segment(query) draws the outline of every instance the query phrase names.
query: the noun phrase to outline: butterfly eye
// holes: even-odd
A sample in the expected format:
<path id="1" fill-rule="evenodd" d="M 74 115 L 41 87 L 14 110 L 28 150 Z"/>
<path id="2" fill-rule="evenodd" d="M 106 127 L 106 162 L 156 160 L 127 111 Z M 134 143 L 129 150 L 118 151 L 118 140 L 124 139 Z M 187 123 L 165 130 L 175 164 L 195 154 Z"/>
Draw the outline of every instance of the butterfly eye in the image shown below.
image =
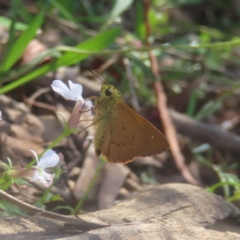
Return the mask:
<path id="1" fill-rule="evenodd" d="M 105 92 L 106 96 L 110 96 L 114 93 L 109 89 L 107 89 Z"/>

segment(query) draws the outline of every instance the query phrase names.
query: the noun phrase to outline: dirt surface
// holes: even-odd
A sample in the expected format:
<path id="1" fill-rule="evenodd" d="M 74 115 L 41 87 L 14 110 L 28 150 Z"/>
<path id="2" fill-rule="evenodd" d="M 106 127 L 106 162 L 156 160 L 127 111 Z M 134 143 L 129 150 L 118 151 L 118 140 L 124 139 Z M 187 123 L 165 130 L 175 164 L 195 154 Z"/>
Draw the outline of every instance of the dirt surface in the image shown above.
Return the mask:
<path id="1" fill-rule="evenodd" d="M 186 184 L 166 184 L 159 186 L 155 186 L 147 188 L 141 191 L 135 196 L 111 208 L 78 216 L 81 219 L 87 221 L 91 224 L 91 219 L 97 219 L 107 226 L 86 231 L 82 230 L 81 225 L 75 225 L 54 220 L 47 219 L 40 216 L 17 217 L 0 219 L 0 239 L 7 239 L 45 239 L 120 239 L 194 239 L 240 239 L 240 233 L 237 221 L 240 215 L 239 210 L 233 205 L 226 202 L 220 197 L 206 191 L 198 187 Z"/>

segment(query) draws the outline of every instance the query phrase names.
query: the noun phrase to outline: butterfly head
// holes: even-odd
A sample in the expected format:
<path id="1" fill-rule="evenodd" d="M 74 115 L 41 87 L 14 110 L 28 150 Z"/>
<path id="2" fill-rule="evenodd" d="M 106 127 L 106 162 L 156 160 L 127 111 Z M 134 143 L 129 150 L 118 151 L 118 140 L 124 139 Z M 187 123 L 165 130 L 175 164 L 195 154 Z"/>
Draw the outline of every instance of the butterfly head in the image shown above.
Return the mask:
<path id="1" fill-rule="evenodd" d="M 116 107 L 118 102 L 121 101 L 122 101 L 121 96 L 117 89 L 113 86 L 109 84 L 103 84 L 100 92 L 100 96 L 96 98 L 96 105 L 100 105 L 99 106 L 98 108 L 104 110 L 105 114 L 107 112 L 111 112 L 113 108 L 115 108 Z"/>
<path id="2" fill-rule="evenodd" d="M 120 95 L 117 89 L 113 86 L 109 84 L 103 84 L 101 90 L 101 94 L 100 94 L 102 98 L 120 98 Z"/>

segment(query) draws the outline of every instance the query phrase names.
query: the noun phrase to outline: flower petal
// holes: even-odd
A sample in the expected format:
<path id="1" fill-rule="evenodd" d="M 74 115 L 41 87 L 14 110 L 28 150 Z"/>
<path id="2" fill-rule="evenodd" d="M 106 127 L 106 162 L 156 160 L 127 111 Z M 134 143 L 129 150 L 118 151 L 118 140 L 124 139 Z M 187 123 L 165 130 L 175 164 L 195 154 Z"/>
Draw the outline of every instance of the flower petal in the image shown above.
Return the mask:
<path id="1" fill-rule="evenodd" d="M 68 121 L 68 125 L 69 129 L 73 129 L 77 128 L 77 126 L 79 122 L 79 120 L 82 114 L 82 111 L 81 111 L 84 104 L 84 101 L 80 100 L 78 101 L 77 101 L 75 105 L 71 115 Z"/>
<path id="2" fill-rule="evenodd" d="M 35 151 L 34 150 L 30 150 L 28 151 L 32 152 L 37 162 L 37 165 L 39 160 L 38 157 Z"/>
<path id="3" fill-rule="evenodd" d="M 58 164 L 60 159 L 59 156 L 52 150 L 50 149 L 46 151 L 43 155 L 39 161 L 37 165 L 38 167 L 44 170 L 44 169 L 54 167 Z"/>
<path id="4" fill-rule="evenodd" d="M 54 177 L 55 179 L 55 174 L 50 174 L 44 171 L 43 170 L 43 176 L 46 181 L 47 181 L 47 185 L 45 182 L 45 186 L 50 186 L 53 182 Z"/>
<path id="5" fill-rule="evenodd" d="M 85 101 L 83 106 L 84 110 L 88 111 L 88 109 L 90 114 L 91 114 L 91 110 L 93 106 L 92 101 L 88 100 Z"/>
<path id="6" fill-rule="evenodd" d="M 40 175 L 39 176 L 39 171 L 36 171 L 34 175 L 30 180 L 30 181 L 34 182 L 32 181 L 37 181 Z"/>
<path id="7" fill-rule="evenodd" d="M 49 187 L 53 182 L 53 180 L 55 176 L 53 173 L 53 175 L 49 174 L 49 178 L 47 179 L 43 176 L 39 176 L 38 180 L 39 178 L 39 182 L 40 181 L 47 187 Z"/>
<path id="8" fill-rule="evenodd" d="M 52 89 L 66 99 L 70 100 L 74 100 L 75 102 L 76 98 L 69 88 L 60 80 L 54 80 L 52 84 L 51 85 Z"/>
<path id="9" fill-rule="evenodd" d="M 74 83 L 70 80 L 67 82 L 69 83 L 69 87 L 73 95 L 76 99 L 75 98 L 76 102 L 78 100 L 83 100 L 82 96 L 82 92 L 83 90 L 82 85 L 75 83 Z"/>

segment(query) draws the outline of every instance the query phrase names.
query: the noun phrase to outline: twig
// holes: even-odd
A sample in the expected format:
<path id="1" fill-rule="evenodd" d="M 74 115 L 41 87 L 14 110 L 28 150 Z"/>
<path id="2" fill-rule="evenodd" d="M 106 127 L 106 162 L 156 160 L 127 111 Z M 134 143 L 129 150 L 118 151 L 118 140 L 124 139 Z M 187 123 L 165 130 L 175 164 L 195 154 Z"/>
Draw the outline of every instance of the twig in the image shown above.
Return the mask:
<path id="1" fill-rule="evenodd" d="M 99 73 L 101 73 L 114 64 L 118 61 L 119 57 L 119 55 L 116 55 L 112 57 L 106 61 L 98 68 L 95 70 Z"/>
<path id="2" fill-rule="evenodd" d="M 173 110 L 169 110 L 170 115 L 175 126 L 178 131 L 179 132 L 190 137 L 199 141 L 206 142 L 212 145 L 217 148 L 226 150 L 237 153 L 240 153 L 240 137 L 232 133 L 227 132 L 222 130 L 218 127 L 199 122 L 187 116 L 177 112 Z"/>
<path id="3" fill-rule="evenodd" d="M 160 113 L 161 113 L 160 116 L 162 120 L 167 138 L 169 142 L 171 152 L 174 158 L 175 162 L 183 177 L 190 183 L 197 185 L 199 185 L 199 184 L 195 178 L 193 177 L 185 163 L 184 157 L 181 152 L 177 139 L 177 135 L 168 111 L 166 107 L 166 96 L 163 90 L 161 83 L 158 81 L 153 84 L 157 93 L 158 108 Z"/>
<path id="4" fill-rule="evenodd" d="M 1 190 L 0 191 L 0 198 L 6 200 L 12 204 L 26 211 L 28 214 L 32 215 L 36 215 L 36 214 L 40 216 L 49 218 L 55 220 L 70 224 L 78 225 L 79 226 L 79 230 L 91 230 L 99 228 L 108 226 L 107 224 L 103 223 L 89 222 L 81 218 L 75 218 L 62 215 L 48 211 L 41 209 L 26 203 L 12 196 Z"/>
<path id="5" fill-rule="evenodd" d="M 193 177 L 185 163 L 184 158 L 182 154 L 177 140 L 177 136 L 176 131 L 172 123 L 167 107 L 167 98 L 160 80 L 160 73 L 156 57 L 153 55 L 151 51 L 149 51 L 149 57 L 151 64 L 152 70 L 155 75 L 157 81 L 154 82 L 154 86 L 157 96 L 157 103 L 160 116 L 162 120 L 167 138 L 169 142 L 170 148 L 176 164 L 183 177 L 190 183 L 194 184 L 195 185 L 199 185 L 199 184 L 195 178 Z M 144 14 L 146 30 L 146 42 L 149 47 L 151 45 L 150 44 L 147 39 L 150 35 L 150 25 L 148 19 L 148 11 L 150 7 L 150 0 L 146 0 L 145 2 L 144 0 Z"/>

